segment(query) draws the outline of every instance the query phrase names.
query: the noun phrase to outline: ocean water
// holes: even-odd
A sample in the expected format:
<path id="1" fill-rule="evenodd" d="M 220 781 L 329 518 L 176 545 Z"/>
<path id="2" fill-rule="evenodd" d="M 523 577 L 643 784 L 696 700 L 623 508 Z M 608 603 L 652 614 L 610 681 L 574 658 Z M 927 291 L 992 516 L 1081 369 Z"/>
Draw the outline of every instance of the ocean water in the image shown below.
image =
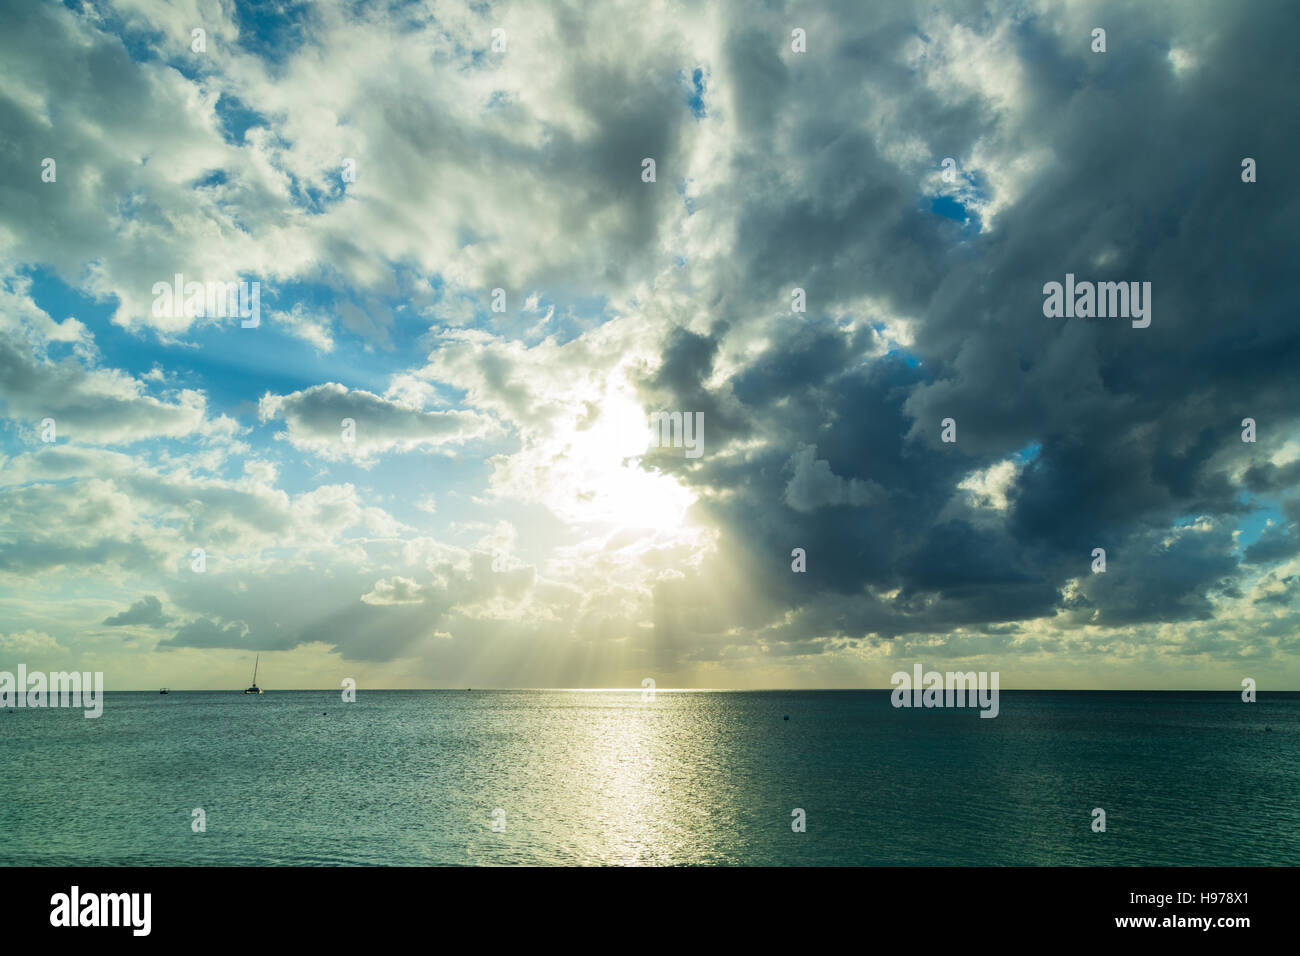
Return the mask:
<path id="1" fill-rule="evenodd" d="M 1300 864 L 1300 694 L 1265 693 L 1248 705 L 1236 693 L 1002 692 L 1000 716 L 983 720 L 974 709 L 894 709 L 887 691 L 660 692 L 646 704 L 638 691 L 474 691 L 360 691 L 356 703 L 342 703 L 338 691 L 269 692 L 258 698 L 232 692 L 108 693 L 101 719 L 84 719 L 80 710 L 0 711 L 0 863 L 11 865 L 723 864 L 728 865 L 1181 865 Z M 1092 809 L 1107 813 L 1107 833 L 1091 832 Z M 792 810 L 806 812 L 806 832 L 792 832 Z M 193 809 L 206 813 L 206 833 L 192 832 Z"/>

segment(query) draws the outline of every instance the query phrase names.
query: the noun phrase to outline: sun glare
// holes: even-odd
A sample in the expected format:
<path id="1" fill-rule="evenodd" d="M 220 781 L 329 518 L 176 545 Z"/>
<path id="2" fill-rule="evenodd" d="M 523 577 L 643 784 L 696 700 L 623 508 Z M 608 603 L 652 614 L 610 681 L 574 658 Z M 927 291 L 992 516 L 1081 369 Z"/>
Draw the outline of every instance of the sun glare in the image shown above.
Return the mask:
<path id="1" fill-rule="evenodd" d="M 653 529 L 671 532 L 684 526 L 689 508 L 698 496 L 672 476 L 645 469 L 641 463 L 649 445 L 648 417 L 638 402 L 628 395 L 615 393 L 603 405 L 599 417 L 588 427 L 576 431 L 569 442 L 567 451 L 573 479 L 573 520 L 621 529 Z"/>

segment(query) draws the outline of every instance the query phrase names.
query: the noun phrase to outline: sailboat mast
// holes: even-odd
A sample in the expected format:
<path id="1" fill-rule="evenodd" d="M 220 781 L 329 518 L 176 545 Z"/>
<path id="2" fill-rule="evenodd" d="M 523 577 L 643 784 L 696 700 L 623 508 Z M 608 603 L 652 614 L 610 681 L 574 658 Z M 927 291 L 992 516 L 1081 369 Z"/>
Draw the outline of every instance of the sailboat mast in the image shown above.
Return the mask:
<path id="1" fill-rule="evenodd" d="M 253 677 L 253 686 L 256 686 L 256 677 L 258 665 L 260 661 L 260 653 L 255 660 L 255 669 Z"/>

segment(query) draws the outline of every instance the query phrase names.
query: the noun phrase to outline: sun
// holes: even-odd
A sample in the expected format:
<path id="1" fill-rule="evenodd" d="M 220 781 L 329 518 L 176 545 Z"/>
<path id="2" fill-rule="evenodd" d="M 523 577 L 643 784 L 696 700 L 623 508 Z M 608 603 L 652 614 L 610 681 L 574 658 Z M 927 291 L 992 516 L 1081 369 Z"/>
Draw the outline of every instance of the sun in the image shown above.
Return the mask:
<path id="1" fill-rule="evenodd" d="M 598 416 L 586 426 L 575 430 L 565 450 L 571 492 L 568 496 L 572 520 L 621 530 L 654 529 L 667 532 L 681 529 L 686 524 L 689 510 L 699 496 L 675 477 L 644 468 L 642 463 L 650 438 L 647 413 L 631 395 L 613 392 L 602 404 Z"/>

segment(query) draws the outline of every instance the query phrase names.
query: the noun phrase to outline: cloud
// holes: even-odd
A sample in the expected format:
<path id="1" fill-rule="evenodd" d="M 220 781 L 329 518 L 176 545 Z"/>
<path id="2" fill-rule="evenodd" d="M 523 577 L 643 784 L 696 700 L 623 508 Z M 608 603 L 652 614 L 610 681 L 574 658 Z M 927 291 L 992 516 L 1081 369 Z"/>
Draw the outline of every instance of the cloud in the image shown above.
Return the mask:
<path id="1" fill-rule="evenodd" d="M 205 618 L 199 618 L 181 627 L 172 638 L 161 641 L 158 647 L 184 646 L 206 648 L 249 648 L 261 645 L 245 643 L 249 628 L 242 622 L 236 621 L 223 626 Z"/>
<path id="2" fill-rule="evenodd" d="M 0 647 L 9 653 L 21 655 L 65 650 L 54 637 L 46 633 L 33 630 L 4 634 L 0 632 Z"/>
<path id="3" fill-rule="evenodd" d="M 390 580 L 378 580 L 371 591 L 361 596 L 360 600 L 365 603 L 375 605 L 417 604 L 424 601 L 420 586 L 413 579 L 396 576 Z"/>
<path id="4" fill-rule="evenodd" d="M 155 595 L 148 595 L 135 602 L 126 610 L 105 619 L 103 623 L 110 626 L 138 626 L 161 627 L 169 623 L 170 617 L 164 613 L 160 600 Z"/>
<path id="5" fill-rule="evenodd" d="M 825 459 L 816 459 L 816 446 L 801 445 L 791 457 L 790 462 L 793 473 L 785 489 L 784 500 L 793 510 L 807 512 L 826 506 L 847 504 L 856 507 L 867 506 L 883 490 L 873 482 L 856 478 L 847 480 L 834 474 Z"/>
<path id="6" fill-rule="evenodd" d="M 307 554 L 340 551 L 339 537 L 351 528 L 385 536 L 399 533 L 406 527 L 382 509 L 365 503 L 354 485 L 323 485 L 292 495 L 273 485 L 274 470 L 253 468 L 237 480 L 201 474 L 190 460 L 175 461 L 166 456 L 156 463 L 110 451 L 54 448 L 22 454 L 5 462 L 0 472 L 0 494 L 6 507 L 0 525 L 0 574 L 27 576 L 72 569 L 171 575 L 180 567 L 189 568 L 192 549 L 203 548 L 209 564 L 243 566 L 268 549 L 278 547 Z"/>
<path id="7" fill-rule="evenodd" d="M 25 423 L 34 436 L 46 432 L 45 420 L 53 419 L 53 438 L 93 444 L 128 444 L 149 439 L 182 437 L 198 433 L 212 433 L 215 423 L 207 421 L 205 395 L 194 389 L 173 390 L 165 399 L 151 395 L 145 381 L 116 369 L 97 367 L 97 353 L 87 327 L 72 317 L 57 323 L 30 300 L 30 282 L 12 277 L 0 287 L 0 414 Z"/>
<path id="8" fill-rule="evenodd" d="M 283 419 L 287 426 L 285 436 L 294 447 L 333 460 L 349 458 L 370 462 L 378 454 L 459 444 L 484 436 L 492 431 L 492 422 L 482 416 L 463 411 L 426 411 L 361 390 L 351 390 L 337 383 L 327 383 L 287 395 L 265 395 L 258 404 L 261 420 Z"/>

